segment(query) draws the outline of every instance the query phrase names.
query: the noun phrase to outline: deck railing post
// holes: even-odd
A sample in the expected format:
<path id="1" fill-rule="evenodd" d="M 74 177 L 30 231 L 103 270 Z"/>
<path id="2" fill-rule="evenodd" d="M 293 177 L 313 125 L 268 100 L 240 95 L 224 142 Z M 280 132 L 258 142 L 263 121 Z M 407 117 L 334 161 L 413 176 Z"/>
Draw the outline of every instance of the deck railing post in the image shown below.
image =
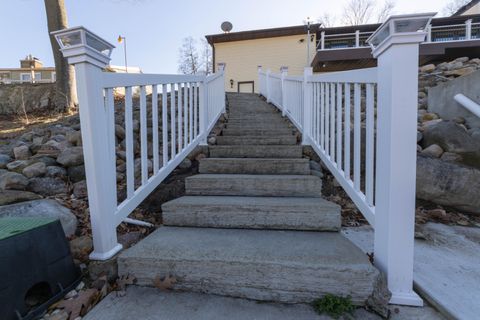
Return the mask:
<path id="1" fill-rule="evenodd" d="M 324 50 L 325 48 L 325 31 L 322 31 L 321 34 L 321 50 Z"/>
<path id="2" fill-rule="evenodd" d="M 355 46 L 356 48 L 360 47 L 360 32 L 361 31 L 357 30 L 355 32 Z"/>
<path id="3" fill-rule="evenodd" d="M 116 186 L 116 174 L 114 136 L 114 110 L 109 110 L 104 98 L 113 100 L 113 96 L 105 98 L 102 80 L 102 71 L 108 64 L 111 59 L 100 50 L 96 50 L 87 44 L 85 40 L 93 34 L 81 27 L 54 32 L 59 43 L 68 36 L 77 33 L 84 42 L 79 45 L 69 46 L 65 45 L 61 50 L 64 56 L 70 64 L 74 65 L 75 69 L 81 129 L 89 206 L 92 230 L 94 250 L 90 255 L 91 260 L 108 260 L 123 248 L 117 241 L 115 213 L 117 207 Z M 115 47 L 99 37 L 99 42 L 104 42 L 110 50 Z"/>
<path id="4" fill-rule="evenodd" d="M 472 19 L 468 19 L 465 23 L 466 27 L 466 40 L 471 40 L 472 36 Z"/>
<path id="5" fill-rule="evenodd" d="M 303 122 L 302 145 L 310 145 L 310 139 L 312 128 L 312 85 L 310 81 L 309 83 L 309 78 L 313 75 L 313 71 L 312 67 L 307 67 L 304 69 L 303 88 L 303 106 L 300 107 L 303 109 Z"/>
<path id="6" fill-rule="evenodd" d="M 427 27 L 426 32 L 427 30 L 427 35 L 426 42 L 432 42 L 432 27 L 430 23 Z"/>
<path id="7" fill-rule="evenodd" d="M 281 100 L 282 114 L 283 118 L 286 114 L 286 103 L 287 99 L 286 84 L 285 78 L 287 77 L 288 71 L 288 67 L 284 66 L 280 68 L 281 72 L 281 85 L 282 95 Z"/>
<path id="8" fill-rule="evenodd" d="M 375 259 L 375 265 L 387 274 L 388 287 L 392 294 L 391 303 L 419 306 L 423 304 L 422 300 L 413 290 L 414 233 L 415 221 L 416 158 L 417 154 L 416 145 L 418 78 L 419 46 L 425 39 L 427 32 L 406 32 L 404 33 L 387 35 L 373 50 L 373 56 L 378 59 L 378 107 L 377 111 L 376 182 L 375 237 L 374 241 Z"/>
<path id="9" fill-rule="evenodd" d="M 267 69 L 266 74 L 266 97 L 267 103 L 269 103 L 271 102 L 270 97 L 270 78 L 271 70 L 269 69 Z"/>
<path id="10" fill-rule="evenodd" d="M 221 74 L 222 79 L 222 83 L 224 83 L 225 79 L 224 80 L 225 73 L 226 63 L 222 63 L 218 65 L 218 70 Z M 225 93 L 223 90 L 222 99 L 222 108 L 224 114 L 226 111 L 226 98 Z"/>
<path id="11" fill-rule="evenodd" d="M 258 82 L 258 92 L 260 95 L 264 95 L 264 90 L 262 82 L 262 77 L 261 73 L 262 71 L 262 67 L 260 64 L 258 67 L 257 65 Z"/>

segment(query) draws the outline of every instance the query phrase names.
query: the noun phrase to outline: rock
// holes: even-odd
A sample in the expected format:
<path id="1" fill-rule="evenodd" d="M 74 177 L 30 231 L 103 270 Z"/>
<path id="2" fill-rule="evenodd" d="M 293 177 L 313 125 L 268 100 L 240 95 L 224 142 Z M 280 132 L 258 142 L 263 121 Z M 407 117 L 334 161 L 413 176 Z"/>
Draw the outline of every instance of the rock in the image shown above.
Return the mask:
<path id="1" fill-rule="evenodd" d="M 12 161 L 12 158 L 9 156 L 4 154 L 0 154 L 0 169 L 4 169 L 6 168 L 8 163 Z"/>
<path id="2" fill-rule="evenodd" d="M 418 131 L 417 132 L 417 143 L 421 141 L 423 139 L 423 135 L 422 132 Z"/>
<path id="3" fill-rule="evenodd" d="M 211 145 L 215 145 L 217 140 L 216 139 L 215 137 L 212 137 L 208 138 L 208 144 Z"/>
<path id="4" fill-rule="evenodd" d="M 74 184 L 73 193 L 75 197 L 81 199 L 81 198 L 85 198 L 88 196 L 87 189 L 87 185 L 85 180 L 81 181 L 80 181 Z"/>
<path id="5" fill-rule="evenodd" d="M 76 258 L 84 257 L 86 256 L 92 251 L 93 247 L 93 242 L 90 236 L 81 236 L 71 240 L 69 243 L 71 252 L 75 259 Z"/>
<path id="6" fill-rule="evenodd" d="M 321 163 L 319 163 L 315 161 L 311 160 L 309 161 L 310 169 L 313 170 L 322 172 L 322 168 L 320 164 Z"/>
<path id="7" fill-rule="evenodd" d="M 429 73 L 434 71 L 435 69 L 435 65 L 433 64 L 430 64 L 420 67 L 420 72 L 425 73 Z"/>
<path id="8" fill-rule="evenodd" d="M 461 155 L 454 153 L 449 152 L 445 152 L 441 157 L 441 160 L 449 162 L 456 162 L 461 163 L 463 159 Z"/>
<path id="9" fill-rule="evenodd" d="M 41 199 L 41 196 L 31 192 L 16 190 L 3 190 L 5 191 L 0 191 L 0 206 L 16 203 L 21 202 L 34 200 Z"/>
<path id="10" fill-rule="evenodd" d="M 0 207 L 0 217 L 31 217 L 52 218 L 59 219 L 61 223 L 66 236 L 68 237 L 74 234 L 77 226 L 77 219 L 73 213 L 67 208 L 63 206 L 55 200 L 49 199 L 41 199 L 43 200 L 38 200 L 3 206 Z"/>
<path id="11" fill-rule="evenodd" d="M 66 136 L 68 142 L 75 146 L 82 146 L 82 139 L 81 132 L 79 131 L 71 131 L 73 132 L 68 132 Z"/>
<path id="12" fill-rule="evenodd" d="M 23 170 L 25 168 L 34 162 L 31 160 L 17 160 L 12 162 L 11 162 L 6 165 L 7 169 L 14 172 L 21 173 Z"/>
<path id="13" fill-rule="evenodd" d="M 68 190 L 66 183 L 62 180 L 56 178 L 46 177 L 36 177 L 38 178 L 33 178 L 29 180 L 27 188 L 28 190 L 42 195 L 43 196 L 53 196 L 59 194 L 67 194 Z"/>
<path id="14" fill-rule="evenodd" d="M 65 179 L 67 174 L 67 170 L 62 167 L 56 166 L 50 166 L 46 167 L 46 175 L 47 177 L 56 178 Z"/>
<path id="15" fill-rule="evenodd" d="M 88 266 L 89 275 L 93 281 L 103 276 L 107 276 L 107 280 L 111 282 L 111 281 L 115 281 L 118 277 L 118 271 L 117 256 L 105 261 L 91 261 Z"/>
<path id="16" fill-rule="evenodd" d="M 140 232 L 136 231 L 137 232 L 130 232 L 123 234 L 118 237 L 118 242 L 122 245 L 124 249 L 126 249 L 130 247 L 134 244 L 138 242 L 143 236 L 144 235 Z"/>
<path id="17" fill-rule="evenodd" d="M 443 122 L 443 120 L 441 119 L 437 119 L 435 120 L 427 121 L 422 124 L 424 129 L 425 128 L 426 128 L 437 124 Z"/>
<path id="18" fill-rule="evenodd" d="M 51 157 L 56 159 L 61 152 L 59 148 L 59 144 L 54 141 L 50 143 L 48 142 L 40 146 L 40 147 L 36 153 L 36 156 L 46 156 Z"/>
<path id="19" fill-rule="evenodd" d="M 435 113 L 425 113 L 422 118 L 422 121 L 426 122 L 427 121 L 435 120 L 439 118 Z"/>
<path id="20" fill-rule="evenodd" d="M 28 183 L 28 179 L 24 176 L 21 174 L 15 172 L 11 172 L 1 169 L 0 172 L 0 190 L 23 190 L 27 187 Z"/>
<path id="21" fill-rule="evenodd" d="M 463 127 L 451 121 L 444 121 L 426 128 L 423 133 L 424 138 L 422 143 L 424 147 L 434 144 L 440 145 L 444 151 L 449 152 L 456 153 L 462 156 L 463 160 L 463 163 L 474 166 L 480 167 L 480 143 L 471 137 Z"/>
<path id="22" fill-rule="evenodd" d="M 121 140 L 125 139 L 125 128 L 124 130 L 123 126 L 117 124 L 116 126 L 115 124 L 115 135 Z"/>
<path id="23" fill-rule="evenodd" d="M 81 147 L 69 147 L 71 148 L 67 148 L 62 152 L 61 152 L 57 158 L 57 162 L 61 164 L 66 167 L 69 167 L 81 165 L 84 163 L 83 152 L 83 148 Z"/>
<path id="24" fill-rule="evenodd" d="M 85 167 L 84 165 L 80 165 L 80 166 L 69 167 L 67 173 L 70 180 L 71 181 L 75 183 L 76 182 L 83 180 L 85 180 Z"/>
<path id="25" fill-rule="evenodd" d="M 476 71 L 477 69 L 473 67 L 467 67 L 463 68 L 449 71 L 446 71 L 445 74 L 447 76 L 462 76 L 467 75 Z"/>
<path id="26" fill-rule="evenodd" d="M 459 61 L 454 61 L 447 64 L 447 70 L 449 71 L 462 68 L 463 67 L 463 63 Z"/>
<path id="27" fill-rule="evenodd" d="M 41 162 L 37 162 L 23 169 L 22 174 L 28 178 L 30 178 L 37 177 L 45 175 L 46 173 L 47 172 L 45 163 Z"/>
<path id="28" fill-rule="evenodd" d="M 458 62 L 463 63 L 467 62 L 469 59 L 469 57 L 462 57 L 455 59 L 454 62 Z"/>
<path id="29" fill-rule="evenodd" d="M 27 145 L 24 145 L 20 146 L 13 148 L 14 155 L 16 160 L 25 160 L 29 158 L 32 155 L 28 146 Z"/>
<path id="30" fill-rule="evenodd" d="M 57 165 L 57 163 L 55 159 L 50 157 L 44 156 L 38 156 L 40 157 L 35 157 L 35 161 L 39 162 L 43 162 L 47 167 L 49 166 L 53 166 Z"/>
<path id="31" fill-rule="evenodd" d="M 366 304 L 367 308 L 374 311 L 386 319 L 389 317 L 390 313 L 388 306 L 392 295 L 390 291 L 388 290 L 387 279 L 386 275 L 384 273 L 380 273 L 377 278 L 374 285 L 374 290 L 371 296 L 367 299 Z"/>
<path id="32" fill-rule="evenodd" d="M 180 163 L 179 168 L 182 169 L 189 169 L 192 165 L 192 161 L 187 158 L 186 158 Z"/>
<path id="33" fill-rule="evenodd" d="M 422 154 L 433 157 L 438 158 L 442 155 L 444 151 L 443 150 L 441 147 L 435 144 L 433 144 L 426 148 L 421 151 Z"/>
<path id="34" fill-rule="evenodd" d="M 456 209 L 462 211 L 480 214 L 480 170 L 420 155 L 417 158 L 417 198 Z"/>

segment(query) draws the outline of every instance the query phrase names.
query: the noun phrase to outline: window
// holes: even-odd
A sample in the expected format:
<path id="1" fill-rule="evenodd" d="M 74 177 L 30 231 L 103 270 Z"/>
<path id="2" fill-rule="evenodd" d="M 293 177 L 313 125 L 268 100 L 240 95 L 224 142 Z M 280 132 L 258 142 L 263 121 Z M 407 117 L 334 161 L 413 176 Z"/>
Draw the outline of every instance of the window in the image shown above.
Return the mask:
<path id="1" fill-rule="evenodd" d="M 42 76 L 41 72 L 35 72 L 35 76 L 34 74 L 35 80 L 42 80 Z"/>
<path id="2" fill-rule="evenodd" d="M 29 73 L 21 73 L 20 76 L 20 80 L 23 82 L 31 82 L 31 74 Z"/>

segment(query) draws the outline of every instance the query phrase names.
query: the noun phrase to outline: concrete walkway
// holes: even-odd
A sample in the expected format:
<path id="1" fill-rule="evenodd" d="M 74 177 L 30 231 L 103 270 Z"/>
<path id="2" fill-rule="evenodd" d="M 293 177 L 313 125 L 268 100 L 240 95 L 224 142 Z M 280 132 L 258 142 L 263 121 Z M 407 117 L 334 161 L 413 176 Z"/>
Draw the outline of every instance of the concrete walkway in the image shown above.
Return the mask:
<path id="1" fill-rule="evenodd" d="M 467 320 L 480 319 L 480 228 L 472 228 L 430 223 L 423 226 L 422 231 L 427 240 L 415 240 L 415 256 L 414 275 L 415 287 L 418 293 L 450 318 Z M 365 252 L 373 252 L 373 230 L 369 227 L 361 227 L 357 228 L 347 228 L 342 231 L 346 236 Z"/>
<path id="2" fill-rule="evenodd" d="M 85 320 L 131 320 L 135 319 L 148 320 L 330 320 L 330 317 L 317 315 L 309 305 L 293 305 L 266 303 L 260 303 L 249 300 L 231 298 L 202 294 L 170 292 L 162 292 L 156 288 L 128 287 L 126 296 L 118 298 L 114 291 L 103 300 L 82 319 Z M 427 307 L 422 308 L 392 307 L 392 320 L 435 320 L 444 318 L 431 308 Z M 362 309 L 357 309 L 354 314 L 354 319 L 371 320 L 380 320 L 381 318 Z"/>

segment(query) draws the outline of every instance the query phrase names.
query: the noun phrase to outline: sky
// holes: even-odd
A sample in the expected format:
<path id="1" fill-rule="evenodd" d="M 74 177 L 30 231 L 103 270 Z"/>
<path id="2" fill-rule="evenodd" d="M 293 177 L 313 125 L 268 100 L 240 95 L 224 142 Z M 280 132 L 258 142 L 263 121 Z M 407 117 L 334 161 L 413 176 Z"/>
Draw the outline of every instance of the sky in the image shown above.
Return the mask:
<path id="1" fill-rule="evenodd" d="M 184 37 L 191 36 L 198 40 L 208 34 L 221 33 L 220 24 L 226 20 L 232 22 L 233 26 L 232 32 L 264 28 L 269 28 L 299 25 L 309 16 L 314 21 L 326 13 L 335 16 L 340 16 L 346 0 L 242 0 L 238 1 L 224 0 L 178 0 L 174 1 L 156 0 L 65 0 L 70 28 L 81 24 L 118 47 L 113 51 L 111 65 L 124 65 L 123 44 L 118 44 L 116 40 L 119 34 L 127 38 L 128 66 L 139 66 L 145 73 L 177 73 L 178 51 Z M 19 60 L 29 54 L 33 55 L 43 61 L 45 66 L 53 66 L 53 58 L 49 41 L 44 4 L 44 0 L 0 0 L 0 68 L 19 66 Z M 445 6 L 451 0 L 396 0 L 395 13 L 437 12 L 441 14 Z"/>

